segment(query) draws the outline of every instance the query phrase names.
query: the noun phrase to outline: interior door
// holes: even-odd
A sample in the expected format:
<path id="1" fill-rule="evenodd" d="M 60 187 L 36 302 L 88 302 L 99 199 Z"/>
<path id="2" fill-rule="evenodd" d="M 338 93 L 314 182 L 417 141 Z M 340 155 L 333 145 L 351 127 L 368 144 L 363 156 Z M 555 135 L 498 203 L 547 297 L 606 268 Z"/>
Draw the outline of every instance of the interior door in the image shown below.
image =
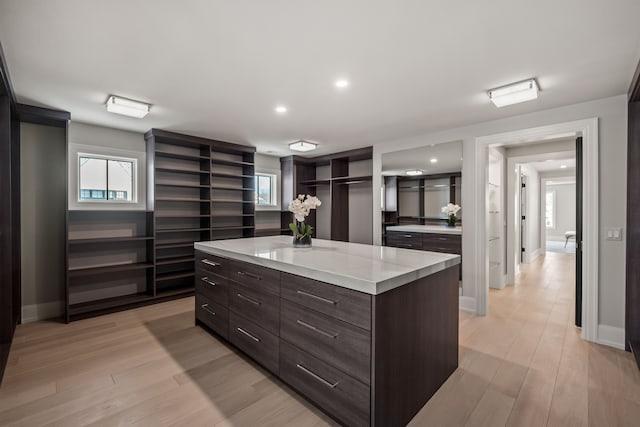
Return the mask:
<path id="1" fill-rule="evenodd" d="M 575 288 L 575 325 L 581 328 L 582 322 L 582 256 L 583 224 L 583 156 L 582 137 L 576 138 L 576 256 L 575 275 L 576 279 Z"/>
<path id="2" fill-rule="evenodd" d="M 520 252 L 520 261 L 521 263 L 525 262 L 525 255 L 527 239 L 526 238 L 527 234 L 526 221 L 527 194 L 526 189 L 526 176 L 522 174 L 520 176 L 520 222 L 520 245 L 521 243 Z"/>

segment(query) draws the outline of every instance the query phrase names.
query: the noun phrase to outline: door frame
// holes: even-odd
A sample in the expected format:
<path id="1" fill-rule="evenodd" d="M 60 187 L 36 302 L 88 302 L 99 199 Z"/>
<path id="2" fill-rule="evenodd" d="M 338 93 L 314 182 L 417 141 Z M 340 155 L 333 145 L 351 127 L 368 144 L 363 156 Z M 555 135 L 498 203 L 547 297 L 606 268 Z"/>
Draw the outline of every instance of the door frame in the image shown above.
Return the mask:
<path id="1" fill-rule="evenodd" d="M 589 341 L 597 341 L 598 311 L 598 281 L 599 233 L 598 210 L 599 194 L 598 181 L 599 177 L 598 160 L 598 117 L 587 119 L 483 136 L 475 138 L 476 177 L 475 182 L 477 194 L 484 194 L 488 170 L 487 153 L 489 146 L 516 145 L 549 139 L 555 136 L 571 133 L 582 133 L 583 141 L 583 254 L 582 338 Z M 475 264 L 477 275 L 480 279 L 476 283 L 476 312 L 481 315 L 488 313 L 489 270 L 486 246 L 486 227 L 477 227 L 475 239 Z M 478 197 L 475 212 L 479 224 L 487 224 L 486 201 L 484 197 Z"/>

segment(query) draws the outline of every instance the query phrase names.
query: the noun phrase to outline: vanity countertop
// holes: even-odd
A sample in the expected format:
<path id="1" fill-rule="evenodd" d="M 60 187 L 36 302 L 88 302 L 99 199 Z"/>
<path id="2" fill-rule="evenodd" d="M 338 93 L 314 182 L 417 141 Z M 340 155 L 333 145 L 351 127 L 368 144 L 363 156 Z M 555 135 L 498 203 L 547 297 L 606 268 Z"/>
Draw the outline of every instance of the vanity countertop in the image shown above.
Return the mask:
<path id="1" fill-rule="evenodd" d="M 462 226 L 448 227 L 444 225 L 401 225 L 399 226 L 389 226 L 385 229 L 388 231 L 404 232 L 427 233 L 447 234 L 460 235 L 462 234 Z"/>
<path id="2" fill-rule="evenodd" d="M 291 236 L 269 236 L 252 238 L 198 242 L 194 244 L 195 249 L 210 254 L 250 263 L 305 277 L 373 295 L 379 294 L 456 265 L 460 263 L 460 256 L 450 254 L 410 250 L 399 248 L 352 243 L 319 239 L 313 239 L 313 248 L 293 248 Z"/>

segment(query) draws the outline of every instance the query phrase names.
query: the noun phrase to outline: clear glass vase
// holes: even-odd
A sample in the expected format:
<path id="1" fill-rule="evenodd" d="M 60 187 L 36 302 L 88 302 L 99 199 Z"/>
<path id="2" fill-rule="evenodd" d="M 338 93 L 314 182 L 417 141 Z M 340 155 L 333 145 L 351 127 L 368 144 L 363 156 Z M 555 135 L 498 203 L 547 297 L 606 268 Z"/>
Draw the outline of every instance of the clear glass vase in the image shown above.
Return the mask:
<path id="1" fill-rule="evenodd" d="M 307 236 L 300 238 L 296 236 L 293 236 L 293 246 L 299 248 L 310 248 L 312 245 L 312 240 L 311 236 Z"/>

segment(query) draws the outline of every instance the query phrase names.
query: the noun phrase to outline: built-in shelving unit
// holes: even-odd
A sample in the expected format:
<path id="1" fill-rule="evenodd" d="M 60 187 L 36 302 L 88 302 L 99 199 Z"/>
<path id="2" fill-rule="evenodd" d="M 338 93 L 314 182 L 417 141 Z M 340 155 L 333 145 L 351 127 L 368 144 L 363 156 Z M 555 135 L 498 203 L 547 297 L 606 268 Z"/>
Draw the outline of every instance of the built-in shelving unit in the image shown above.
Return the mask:
<path id="1" fill-rule="evenodd" d="M 193 292 L 194 259 L 193 254 L 193 242 L 234 238 L 253 237 L 255 227 L 254 148 L 153 129 L 146 134 L 148 167 L 148 207 L 155 211 L 154 224 L 155 235 L 154 262 L 156 267 L 155 278 L 157 293 L 176 295 Z"/>
<path id="2" fill-rule="evenodd" d="M 153 250 L 152 213 L 143 211 L 74 211 L 68 212 L 67 257 L 67 301 L 66 320 L 69 321 L 105 312 L 116 306 L 128 307 L 143 302 L 152 300 L 156 297 L 153 278 L 154 271 Z"/>
<path id="3" fill-rule="evenodd" d="M 366 224 L 366 218 L 360 218 L 365 223 L 350 222 L 350 206 L 361 202 L 363 211 L 370 212 L 372 192 L 371 184 L 372 180 L 372 148 L 368 147 L 319 157 L 307 158 L 292 156 L 281 158 L 282 182 L 282 205 L 284 209 L 297 194 L 310 194 L 318 196 L 322 202 L 321 206 L 307 218 L 306 222 L 314 227 L 314 237 L 344 241 L 357 241 L 371 244 L 371 224 Z M 281 218 L 281 233 L 289 235 L 288 225 L 291 221 L 291 213 L 283 210 Z M 357 230 L 356 227 L 361 227 L 363 231 Z"/>

